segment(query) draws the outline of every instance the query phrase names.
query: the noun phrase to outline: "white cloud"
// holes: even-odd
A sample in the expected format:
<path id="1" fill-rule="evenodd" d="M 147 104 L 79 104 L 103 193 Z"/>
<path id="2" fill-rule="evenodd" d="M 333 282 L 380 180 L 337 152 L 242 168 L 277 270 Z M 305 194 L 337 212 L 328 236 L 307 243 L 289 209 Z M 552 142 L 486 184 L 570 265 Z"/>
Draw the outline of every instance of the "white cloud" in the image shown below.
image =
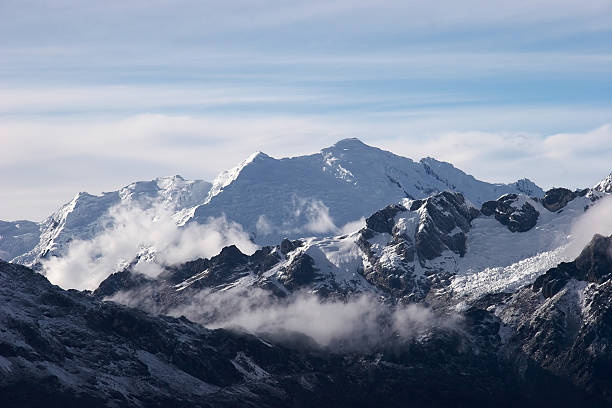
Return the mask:
<path id="1" fill-rule="evenodd" d="M 190 223 L 187 227 L 181 228 L 176 225 L 167 211 L 158 206 L 147 210 L 119 205 L 111 209 L 108 217 L 111 227 L 90 240 L 76 240 L 71 242 L 65 255 L 61 257 L 53 257 L 43 262 L 44 274 L 51 282 L 64 288 L 87 289 L 95 289 L 99 283 L 112 273 L 119 271 L 140 255 L 140 260 L 134 269 L 153 278 L 162 271 L 160 266 L 188 261 L 200 257 L 210 257 L 217 254 L 224 246 L 235 244 L 246 253 L 251 253 L 257 248 L 238 224 L 228 222 L 225 218 L 212 219 L 206 224 Z"/>
<path id="2" fill-rule="evenodd" d="M 607 196 L 595 202 L 576 222 L 572 227 L 570 244 L 567 253 L 567 257 L 571 260 L 578 256 L 583 249 L 591 240 L 596 233 L 604 236 L 608 236 L 612 235 L 612 196 Z"/>

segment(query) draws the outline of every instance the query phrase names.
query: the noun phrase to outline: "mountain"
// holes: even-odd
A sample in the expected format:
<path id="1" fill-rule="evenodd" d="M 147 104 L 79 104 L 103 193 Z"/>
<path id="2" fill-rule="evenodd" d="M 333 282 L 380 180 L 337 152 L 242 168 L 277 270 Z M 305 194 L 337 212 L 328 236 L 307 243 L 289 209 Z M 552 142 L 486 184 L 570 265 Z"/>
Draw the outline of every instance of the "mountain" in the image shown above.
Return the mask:
<path id="1" fill-rule="evenodd" d="M 525 353 L 513 349 L 509 355 L 499 319 L 485 309 L 474 308 L 465 312 L 456 328 L 429 328 L 419 338 L 403 339 L 393 336 L 373 349 L 337 351 L 321 348 L 297 334 L 287 333 L 284 341 L 227 330 L 209 330 L 182 317 L 156 316 L 108 302 L 100 302 L 85 292 L 65 291 L 51 284 L 42 276 L 25 267 L 0 261 L 0 397 L 3 407 L 117 407 L 224 407 L 247 406 L 256 408 L 275 407 L 362 407 L 377 406 L 400 407 L 408 405 L 423 407 L 468 406 L 472 407 L 499 406 L 503 407 L 581 404 L 602 407 L 610 385 L 598 373 L 595 378 L 585 378 L 583 386 L 579 387 L 535 364 Z"/>
<path id="2" fill-rule="evenodd" d="M 23 264 L 34 264 L 42 258 L 63 254 L 71 240 L 89 240 L 112 225 L 108 214 L 110 209 L 119 205 L 146 208 L 157 205 L 170 212 L 178 223 L 183 222 L 190 214 L 194 207 L 203 201 L 210 190 L 211 184 L 201 180 L 190 181 L 178 176 L 160 178 L 150 181 L 135 182 L 117 191 L 103 193 L 97 196 L 82 192 L 77 194 L 72 200 L 46 219 L 36 227 L 30 222 L 5 223 L 5 225 L 22 225 L 21 229 L 15 235 L 0 239 L 0 250 L 8 254 L 7 258 Z M 13 248 L 10 252 L 6 248 Z M 28 226 L 25 231 L 23 226 Z"/>
<path id="3" fill-rule="evenodd" d="M 606 179 L 590 190 L 556 188 L 543 192 L 526 180 L 505 186 L 480 182 L 449 165 L 426 158 L 417 163 L 365 145 L 356 140 L 344 140 L 316 155 L 276 160 L 259 152 L 212 184 L 175 177 L 135 183 L 116 192 L 95 196 L 82 193 L 40 225 L 26 222 L 1 224 L 5 254 L 30 244 L 32 260 L 42 256 L 61 256 L 71 239 L 89 239 L 110 226 L 109 210 L 117 205 L 165 208 L 162 214 L 186 230 L 221 214 L 240 223 L 261 242 L 288 234 L 247 254 L 231 244 L 212 257 L 192 259 L 187 251 L 182 261 L 164 263 L 154 247 L 129 259 L 91 291 L 64 290 L 51 284 L 44 276 L 16 263 L 0 263 L 0 399 L 6 407 L 64 406 L 291 407 L 418 407 L 612 406 L 612 352 L 612 236 L 593 235 L 593 230 L 608 224 L 610 199 Z M 86 262 L 76 263 L 71 273 L 89 273 Z M 364 219 L 344 230 L 340 226 L 360 217 Z M 198 235 L 184 235 L 201 246 Z"/>
<path id="4" fill-rule="evenodd" d="M 94 293 L 101 298 L 111 297 L 121 292 L 151 293 L 154 298 L 125 295 L 130 304 L 142 307 L 154 305 L 155 312 L 167 312 L 178 305 L 187 304 L 202 290 L 240 293 L 254 288 L 268 290 L 282 297 L 305 291 L 322 296 L 344 297 L 359 293 L 373 293 L 393 301 L 443 303 L 452 306 L 470 303 L 486 293 L 512 291 L 529 284 L 548 269 L 567 259 L 570 232 L 574 223 L 596 199 L 583 193 L 566 202 L 554 190 L 540 199 L 514 194 L 507 194 L 494 201 L 487 201 L 479 209 L 467 201 L 461 193 L 443 192 L 421 200 L 404 199 L 402 204 L 393 204 L 367 217 L 364 228 L 352 233 L 332 237 L 291 240 L 285 239 L 277 245 L 264 247 L 250 255 L 243 254 L 234 246 L 224 248 L 218 256 L 166 267 L 166 271 L 154 279 L 140 279 L 141 275 L 128 268 L 107 278 Z"/>
<path id="5" fill-rule="evenodd" d="M 117 206 L 147 208 L 157 205 L 168 211 L 179 226 L 190 222 L 207 223 L 211 217 L 224 217 L 241 225 L 259 245 L 273 244 L 285 237 L 317 236 L 321 237 L 339 232 L 343 229 L 358 229 L 363 219 L 378 209 L 406 198 L 416 199 L 447 190 L 461 192 L 474 206 L 508 193 L 523 193 L 532 197 L 543 197 L 543 191 L 531 181 L 524 179 L 511 184 L 493 184 L 480 181 L 447 163 L 428 158 L 416 162 L 367 145 L 356 139 L 346 139 L 313 155 L 276 159 L 261 153 L 254 154 L 238 166 L 219 175 L 212 184 L 201 180 L 190 181 L 177 176 L 133 183 L 117 191 L 94 195 L 82 192 L 38 225 L 38 232 L 33 223 L 22 221 L 2 224 L 0 239 L 0 258 L 28 265 L 34 265 L 42 258 L 64 254 L 70 241 L 77 240 L 89 240 L 112 225 L 108 210 Z"/>
<path id="6" fill-rule="evenodd" d="M 220 175 L 214 182 L 206 201 L 195 209 L 193 220 L 204 224 L 209 218 L 224 214 L 230 219 L 242 225 L 246 230 L 255 234 L 255 241 L 260 244 L 271 244 L 285 237 L 294 238 L 307 235 L 320 236 L 340 231 L 345 224 L 357 221 L 379 209 L 406 198 L 419 199 L 447 190 L 461 192 L 467 200 L 476 205 L 508 193 L 522 193 L 536 197 L 543 197 L 543 191 L 533 183 L 526 179 L 510 184 L 492 184 L 480 181 L 447 163 L 428 158 L 417 162 L 365 144 L 357 139 L 344 139 L 314 155 L 275 159 L 263 153 L 256 153 L 238 166 Z"/>
<path id="7" fill-rule="evenodd" d="M 435 320 L 436 324 L 408 342 L 414 347 L 426 347 L 428 360 L 417 364 L 426 371 L 439 365 L 437 352 L 443 352 L 445 369 L 465 371 L 470 384 L 474 384 L 471 355 L 483 358 L 479 373 L 489 375 L 488 395 L 497 395 L 495 389 L 498 380 L 508 385 L 509 406 L 542 404 L 608 406 L 612 403 L 608 374 L 611 370 L 612 316 L 609 305 L 612 298 L 612 237 L 596 235 L 575 259 L 569 259 L 570 233 L 575 222 L 584 212 L 595 211 L 603 196 L 596 192 L 552 189 L 541 200 L 510 193 L 476 208 L 459 193 L 443 192 L 421 200 L 406 200 L 377 211 L 365 220 L 366 226 L 355 233 L 333 237 L 284 240 L 278 245 L 265 247 L 248 256 L 231 245 L 216 256 L 167 267 L 155 280 L 127 269 L 111 275 L 92 294 L 93 298 L 112 300 L 157 313 L 175 315 L 182 314 L 205 325 L 219 325 L 220 315 L 228 322 L 243 322 L 254 335 L 269 335 L 270 326 L 248 324 L 262 315 L 272 319 L 301 318 L 296 330 L 308 335 L 306 315 L 299 307 L 306 292 L 314 295 L 322 305 L 346 302 L 350 305 L 366 293 L 391 308 L 400 309 L 407 305 L 424 305 L 433 315 L 419 315 L 418 321 Z M 366 360 L 372 349 L 381 355 L 391 346 L 400 366 L 416 364 L 417 357 L 396 344 L 397 335 L 357 351 L 344 341 L 330 350 Z M 370 337 L 368 312 L 358 317 L 365 335 Z M 465 406 L 489 405 L 493 402 L 483 400 L 466 402 Z M 386 387 L 386 380 L 376 377 L 377 387 Z M 453 316 L 449 323 L 431 316 Z M 445 379 L 454 385 L 461 381 L 452 376 Z M 375 304 L 365 304 L 367 311 L 376 310 Z M 505 374 L 486 371 L 495 366 Z M 226 319 L 233 313 L 241 315 L 239 319 Z M 333 312 L 348 317 L 342 308 Z M 317 305 L 306 301 L 307 307 L 317 309 Z M 271 341 L 287 341 L 272 335 Z M 452 343 L 465 351 L 458 354 Z M 435 343 L 436 352 L 427 348 Z M 480 395 L 480 388 L 469 395 Z M 376 331 L 385 334 L 385 326 Z"/>

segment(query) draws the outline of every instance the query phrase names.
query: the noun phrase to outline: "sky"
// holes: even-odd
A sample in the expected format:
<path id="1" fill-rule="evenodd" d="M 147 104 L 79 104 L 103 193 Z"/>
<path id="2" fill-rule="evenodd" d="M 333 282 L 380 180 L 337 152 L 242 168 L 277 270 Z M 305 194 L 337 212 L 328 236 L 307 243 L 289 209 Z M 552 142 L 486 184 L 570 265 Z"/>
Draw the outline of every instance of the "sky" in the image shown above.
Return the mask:
<path id="1" fill-rule="evenodd" d="M 502 0 L 376 1 L 347 0 L 273 1 L 242 0 L 214 1 L 109 0 L 105 2 L 0 0 L 0 220 L 43 219 L 81 190 L 93 193 L 115 190 L 134 181 L 174 174 L 208 180 L 258 150 L 278 158 L 312 153 L 350 136 L 415 160 L 428 156 L 448 161 L 481 180 L 507 183 L 526 176 L 545 188 L 592 186 L 612 171 L 612 0 Z"/>

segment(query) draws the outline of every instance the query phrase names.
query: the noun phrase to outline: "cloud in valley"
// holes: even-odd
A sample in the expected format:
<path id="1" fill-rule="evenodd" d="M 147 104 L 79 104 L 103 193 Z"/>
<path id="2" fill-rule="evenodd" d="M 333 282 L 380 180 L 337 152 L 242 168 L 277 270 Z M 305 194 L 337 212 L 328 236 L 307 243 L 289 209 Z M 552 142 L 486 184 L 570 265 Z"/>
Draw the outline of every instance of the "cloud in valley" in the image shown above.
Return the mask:
<path id="1" fill-rule="evenodd" d="M 191 298 L 188 303 L 165 312 L 170 315 L 186 317 L 211 328 L 232 328 L 267 336 L 281 341 L 295 339 L 296 334 L 306 335 L 322 347 L 341 348 L 345 350 L 373 346 L 392 339 L 410 340 L 433 329 L 455 329 L 459 321 L 459 316 L 439 316 L 426 306 L 414 304 L 406 305 L 392 305 L 384 303 L 372 294 L 356 295 L 345 300 L 335 299 L 324 299 L 312 293 L 301 293 L 293 294 L 286 298 L 277 298 L 268 291 L 256 288 L 239 289 L 224 291 L 203 290 Z M 121 292 L 108 299 L 124 304 L 143 308 L 159 313 L 146 290 Z"/>

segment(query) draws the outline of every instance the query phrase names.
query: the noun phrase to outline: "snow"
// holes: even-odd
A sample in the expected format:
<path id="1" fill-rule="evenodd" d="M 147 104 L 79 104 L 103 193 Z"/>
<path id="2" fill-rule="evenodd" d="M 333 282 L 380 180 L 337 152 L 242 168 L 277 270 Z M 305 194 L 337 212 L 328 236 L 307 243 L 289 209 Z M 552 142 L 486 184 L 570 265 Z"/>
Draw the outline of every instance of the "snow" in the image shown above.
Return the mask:
<path id="1" fill-rule="evenodd" d="M 599 183 L 593 187 L 593 190 L 600 191 L 598 192 L 612 193 L 612 173 L 611 173 Z"/>
<path id="2" fill-rule="evenodd" d="M 472 228 L 468 234 L 466 255 L 458 260 L 458 274 L 452 279 L 451 290 L 459 297 L 475 298 L 485 293 L 509 291 L 533 282 L 540 274 L 563 261 L 568 261 L 568 246 L 572 227 L 577 218 L 584 213 L 584 207 L 591 201 L 584 197 L 575 198 L 561 212 L 554 213 L 547 210 L 537 202 L 522 196 L 514 206 L 519 206 L 528 201 L 540 214 L 537 224 L 532 230 L 514 234 L 492 217 L 479 217 L 472 221 Z"/>

